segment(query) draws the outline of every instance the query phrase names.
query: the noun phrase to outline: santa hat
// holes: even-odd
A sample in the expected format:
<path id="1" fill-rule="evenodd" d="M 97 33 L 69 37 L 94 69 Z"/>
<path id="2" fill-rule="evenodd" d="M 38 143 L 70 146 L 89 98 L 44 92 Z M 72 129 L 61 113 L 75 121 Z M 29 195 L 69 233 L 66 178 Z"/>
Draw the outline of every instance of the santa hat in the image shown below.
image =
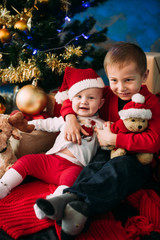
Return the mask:
<path id="1" fill-rule="evenodd" d="M 124 120 L 130 118 L 138 118 L 147 119 L 147 120 L 151 119 L 152 115 L 152 113 L 150 109 L 148 109 L 145 103 L 145 97 L 142 95 L 138 93 L 132 96 L 132 100 L 123 107 L 123 110 L 119 111 L 119 115 L 122 120 Z"/>
<path id="2" fill-rule="evenodd" d="M 59 90 L 55 96 L 56 102 L 60 104 L 64 102 L 63 101 L 69 98 L 70 100 L 78 93 L 83 90 L 90 88 L 95 88 L 93 87 L 99 88 L 103 88 L 106 86 L 105 85 L 102 79 L 94 70 L 90 68 L 86 69 L 78 69 L 70 67 L 66 67 L 62 85 L 61 86 Z"/>

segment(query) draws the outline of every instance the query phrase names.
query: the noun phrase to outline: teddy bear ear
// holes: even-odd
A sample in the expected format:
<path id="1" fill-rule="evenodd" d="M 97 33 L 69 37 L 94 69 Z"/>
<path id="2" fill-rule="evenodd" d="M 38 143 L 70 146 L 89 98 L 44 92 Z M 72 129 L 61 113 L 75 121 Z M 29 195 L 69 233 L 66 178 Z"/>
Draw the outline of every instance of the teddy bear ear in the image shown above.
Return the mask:
<path id="1" fill-rule="evenodd" d="M 32 126 L 31 124 L 29 125 L 27 120 L 24 117 L 23 113 L 22 112 L 18 112 L 14 114 L 9 116 L 8 121 L 12 126 L 23 132 L 29 133 L 33 131 L 35 127 L 32 123 Z"/>

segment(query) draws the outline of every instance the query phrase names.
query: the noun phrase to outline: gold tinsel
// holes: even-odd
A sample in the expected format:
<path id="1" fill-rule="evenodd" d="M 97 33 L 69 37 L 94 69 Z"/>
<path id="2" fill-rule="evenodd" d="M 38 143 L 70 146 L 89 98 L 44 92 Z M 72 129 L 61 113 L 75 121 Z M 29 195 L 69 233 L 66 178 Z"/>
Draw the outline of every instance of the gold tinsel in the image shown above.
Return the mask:
<path id="1" fill-rule="evenodd" d="M 33 59 L 29 59 L 28 63 L 24 62 L 20 60 L 19 65 L 17 68 L 14 68 L 11 64 L 11 66 L 5 69 L 1 69 L 0 72 L 0 76 L 2 80 L 2 82 L 6 83 L 7 82 L 14 83 L 18 83 L 30 80 L 32 80 L 32 78 L 39 78 L 40 76 L 40 72 L 38 68 L 36 67 L 35 60 Z"/>
<path id="2" fill-rule="evenodd" d="M 47 64 L 52 70 L 54 72 L 57 74 L 61 75 L 64 71 L 67 66 L 72 67 L 74 67 L 74 64 L 70 62 L 62 62 L 62 61 L 59 57 L 64 59 L 65 60 L 69 60 L 73 55 L 82 56 L 83 53 L 81 49 L 79 48 L 81 47 L 68 46 L 67 48 L 66 46 L 65 52 L 62 54 L 61 54 L 58 56 L 54 54 L 48 53 L 47 55 L 46 62 Z"/>
<path id="3" fill-rule="evenodd" d="M 10 11 L 8 11 L 5 7 L 4 9 L 2 5 L 0 5 L 0 24 L 2 25 L 6 25 L 7 23 L 7 25 L 11 23 L 12 21 L 12 16 L 10 15 Z"/>
<path id="4" fill-rule="evenodd" d="M 74 66 L 70 63 L 66 63 L 60 62 L 62 61 L 58 59 L 60 58 L 54 54 L 49 53 L 48 55 L 47 53 L 47 57 L 46 62 L 50 69 L 51 68 L 53 73 L 54 71 L 57 74 L 61 75 L 64 71 L 67 66 L 73 67 L 71 66 Z"/>
<path id="5" fill-rule="evenodd" d="M 63 55 L 62 55 L 64 59 L 68 59 L 72 57 L 73 55 L 82 56 L 83 53 L 80 46 L 76 47 L 72 46 L 68 46 L 68 48 L 67 46 Z"/>

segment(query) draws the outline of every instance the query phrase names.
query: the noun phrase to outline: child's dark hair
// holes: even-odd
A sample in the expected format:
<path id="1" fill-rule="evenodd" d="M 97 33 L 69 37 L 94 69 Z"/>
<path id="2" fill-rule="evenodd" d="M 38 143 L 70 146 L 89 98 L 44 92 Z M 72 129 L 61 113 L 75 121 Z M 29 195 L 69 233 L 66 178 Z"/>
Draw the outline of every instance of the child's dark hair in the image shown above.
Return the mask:
<path id="1" fill-rule="evenodd" d="M 137 69 L 140 73 L 142 75 L 144 74 L 147 68 L 147 63 L 146 56 L 143 50 L 137 45 L 132 43 L 126 42 L 119 42 L 115 44 L 114 44 L 108 51 L 104 60 L 104 68 L 106 72 L 106 67 L 107 65 L 118 64 L 121 66 L 124 64 L 131 62 L 135 62 L 137 66 Z"/>

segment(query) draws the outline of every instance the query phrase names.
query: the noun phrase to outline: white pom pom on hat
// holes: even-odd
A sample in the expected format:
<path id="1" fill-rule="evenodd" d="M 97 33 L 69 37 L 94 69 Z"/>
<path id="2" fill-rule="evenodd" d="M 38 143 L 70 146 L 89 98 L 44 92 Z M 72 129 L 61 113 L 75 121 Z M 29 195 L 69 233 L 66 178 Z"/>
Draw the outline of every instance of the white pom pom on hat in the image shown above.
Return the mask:
<path id="1" fill-rule="evenodd" d="M 142 95 L 138 93 L 134 94 L 132 97 L 132 101 L 136 103 L 144 103 L 145 101 L 145 97 Z"/>
<path id="2" fill-rule="evenodd" d="M 152 118 L 152 113 L 150 109 L 148 109 L 147 105 L 145 103 L 145 97 L 142 95 L 138 93 L 132 96 L 132 100 L 123 107 L 123 110 L 119 111 L 119 115 L 122 120 L 124 120 L 130 118 L 139 118 L 146 119 L 148 120 Z"/>
<path id="3" fill-rule="evenodd" d="M 71 101 L 72 99 L 75 95 L 81 91 L 90 88 L 95 88 L 93 87 L 102 88 L 106 87 L 102 79 L 94 70 L 90 68 L 86 69 L 79 69 L 70 67 L 66 67 L 62 85 L 61 86 L 55 97 L 57 103 L 62 104 L 64 100 L 68 99 L 68 97 Z"/>

